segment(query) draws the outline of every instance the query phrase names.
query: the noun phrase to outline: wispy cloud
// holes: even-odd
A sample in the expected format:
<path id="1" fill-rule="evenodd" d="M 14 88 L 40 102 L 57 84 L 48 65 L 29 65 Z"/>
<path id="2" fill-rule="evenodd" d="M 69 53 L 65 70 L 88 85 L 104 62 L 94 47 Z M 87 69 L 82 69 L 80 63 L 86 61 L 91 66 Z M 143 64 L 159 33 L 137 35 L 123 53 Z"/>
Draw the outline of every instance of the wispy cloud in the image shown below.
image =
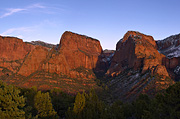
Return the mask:
<path id="1" fill-rule="evenodd" d="M 47 7 L 40 4 L 36 3 L 38 4 L 33 4 L 33 5 L 26 7 L 29 8 L 45 8 Z"/>
<path id="2" fill-rule="evenodd" d="M 3 18 L 14 14 L 19 12 L 26 11 L 37 8 L 41 9 L 46 8 L 46 7 L 40 4 L 34 4 L 29 6 L 28 6 L 24 8 L 12 8 L 6 9 L 6 12 L 0 16 L 0 18 Z"/>
<path id="3" fill-rule="evenodd" d="M 22 27 L 12 28 L 8 29 L 2 33 L 0 35 L 5 36 L 15 36 L 19 38 L 23 39 L 26 37 L 24 36 L 30 35 L 38 31 L 35 30 L 39 27 L 37 26 L 32 26 L 30 27 Z"/>
<path id="4" fill-rule="evenodd" d="M 5 36 L 10 35 L 15 32 L 18 33 L 29 32 L 34 31 L 34 27 L 20 27 L 18 28 L 11 28 L 2 33 L 1 35 L 7 35 Z"/>
<path id="5" fill-rule="evenodd" d="M 50 28 L 54 28 L 60 25 L 58 24 L 54 21 L 44 20 L 37 24 L 32 26 L 26 26 L 20 27 L 10 28 L 5 31 L 2 33 L 0 33 L 1 36 L 13 36 L 18 37 L 22 39 L 27 40 L 27 41 L 31 39 L 31 40 L 34 39 L 38 39 L 36 38 L 31 38 L 37 36 L 38 36 L 38 34 L 42 33 L 44 37 L 45 34 L 43 32 L 45 28 L 46 30 L 46 27 Z"/>
<path id="6" fill-rule="evenodd" d="M 18 8 L 14 9 L 10 8 L 12 9 L 7 9 L 8 12 L 7 12 L 0 16 L 0 18 L 3 18 L 11 15 L 18 12 L 24 11 L 26 9 L 22 9 Z"/>

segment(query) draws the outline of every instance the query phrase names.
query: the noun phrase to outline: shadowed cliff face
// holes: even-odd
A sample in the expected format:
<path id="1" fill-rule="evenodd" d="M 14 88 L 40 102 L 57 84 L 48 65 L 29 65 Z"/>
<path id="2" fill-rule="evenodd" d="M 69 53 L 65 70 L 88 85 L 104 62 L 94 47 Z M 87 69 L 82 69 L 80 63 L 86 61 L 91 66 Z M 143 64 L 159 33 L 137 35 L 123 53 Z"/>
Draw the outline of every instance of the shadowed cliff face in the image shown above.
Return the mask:
<path id="1" fill-rule="evenodd" d="M 156 42 L 158 47 L 159 52 L 165 55 L 167 57 L 163 58 L 163 65 L 165 65 L 168 70 L 169 73 L 172 78 L 176 80 L 179 80 L 180 76 L 180 69 L 179 71 L 180 63 L 180 47 L 179 49 L 180 45 L 180 34 L 176 34 L 178 35 L 173 35 L 169 37 L 164 39 L 165 40 L 159 40 Z"/>
<path id="2" fill-rule="evenodd" d="M 108 75 L 115 76 L 119 75 L 124 70 L 133 68 L 135 70 L 142 70 L 142 73 L 147 72 L 145 71 L 150 70 L 153 72 L 157 70 L 156 68 L 160 66 L 162 67 L 164 72 L 165 67 L 160 65 L 162 65 L 162 58 L 165 57 L 164 55 L 160 54 L 157 50 L 157 46 L 152 36 L 148 36 L 138 32 L 130 31 L 124 35 L 123 39 L 122 39 L 117 43 L 116 48 L 116 52 L 112 60 L 111 66 L 107 72 Z M 169 76 L 167 72 L 167 71 L 162 75 Z M 158 70 L 160 70 L 159 67 Z"/>

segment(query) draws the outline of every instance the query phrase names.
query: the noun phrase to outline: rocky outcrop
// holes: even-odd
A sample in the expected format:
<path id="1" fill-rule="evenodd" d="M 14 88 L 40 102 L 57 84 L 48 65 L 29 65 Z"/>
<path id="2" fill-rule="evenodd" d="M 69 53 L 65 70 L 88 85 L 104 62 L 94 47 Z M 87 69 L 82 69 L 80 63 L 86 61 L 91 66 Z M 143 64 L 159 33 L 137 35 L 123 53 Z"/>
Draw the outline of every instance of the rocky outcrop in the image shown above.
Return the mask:
<path id="1" fill-rule="evenodd" d="M 25 59 L 18 73 L 19 74 L 25 76 L 27 76 L 33 73 L 33 72 L 42 70 L 46 72 L 52 73 L 56 73 L 60 75 L 66 75 L 74 78 L 79 75 L 78 72 L 73 71 L 71 71 L 80 67 L 83 67 L 87 69 L 95 69 L 98 61 L 98 57 L 101 53 L 102 52 L 102 48 L 99 41 L 95 39 L 83 35 L 79 35 L 71 32 L 65 32 L 62 36 L 59 46 L 58 50 L 57 51 L 55 47 L 50 50 L 47 48 L 42 46 L 36 45 L 36 48 L 30 52 L 29 53 Z"/>
<path id="2" fill-rule="evenodd" d="M 4 37 L 0 36 L 0 66 L 2 70 L 4 73 L 1 73 L 0 74 L 1 75 L 6 74 L 10 75 L 9 71 L 10 72 L 16 73 L 19 69 L 20 65 L 21 66 L 26 55 L 36 47 L 34 46 L 23 42 L 22 39 L 17 38 L 13 37 Z M 4 72 L 8 72 L 6 71 L 9 70 L 8 73 L 6 73 Z"/>
<path id="3" fill-rule="evenodd" d="M 42 67 L 43 70 L 50 73 L 56 73 L 61 75 L 65 74 L 63 75 L 69 75 L 70 70 L 67 62 L 64 55 L 60 54 L 55 54 L 57 55 L 53 54 L 49 61 L 45 62 Z"/>
<path id="4" fill-rule="evenodd" d="M 36 47 L 33 51 L 29 53 L 27 57 L 25 58 L 24 62 L 21 67 L 18 73 L 19 74 L 25 76 L 27 76 L 38 70 L 42 70 L 40 68 L 43 62 L 44 61 L 45 61 L 48 54 L 48 50 L 45 48 L 41 46 L 37 46 L 39 47 Z"/>
<path id="5" fill-rule="evenodd" d="M 75 34 L 77 33 L 68 32 L 68 31 L 64 33 L 61 38 L 59 48 L 59 52 L 64 55 L 68 64 L 70 68 L 70 69 L 74 69 L 79 67 L 83 67 L 88 69 L 92 69 L 95 68 L 98 60 L 98 56 L 101 54 L 102 50 L 102 48 L 99 41 L 95 39 L 83 35 Z"/>
<path id="6" fill-rule="evenodd" d="M 153 74 L 156 74 L 162 76 L 169 77 L 169 75 L 167 71 L 165 66 L 161 65 L 157 65 L 154 69 Z"/>
<path id="7" fill-rule="evenodd" d="M 111 77 L 109 83 L 109 87 L 111 91 L 112 95 L 121 99 L 124 101 L 131 101 L 135 99 L 139 94 L 144 93 L 153 96 L 158 92 L 163 90 L 167 88 L 175 82 L 170 78 L 169 73 L 166 68 L 166 65 L 170 67 L 175 67 L 177 63 L 174 58 L 174 63 L 168 64 L 164 64 L 167 62 L 166 56 L 158 52 L 156 43 L 152 36 L 145 35 L 141 33 L 133 31 L 128 31 L 124 36 L 117 44 L 116 46 L 116 50 L 111 62 L 110 68 L 108 70 L 106 74 Z M 176 72 L 178 72 L 180 68 L 177 68 Z"/>
<path id="8" fill-rule="evenodd" d="M 10 61 L 24 59 L 24 58 L 31 50 L 35 48 L 35 46 L 28 44 L 23 42 L 22 39 L 17 38 L 13 37 L 4 37 L 0 36 L 0 57 L 1 61 Z"/>
<path id="9" fill-rule="evenodd" d="M 153 71 L 155 66 L 156 67 L 162 64 L 162 58 L 165 57 L 164 55 L 160 54 L 157 50 L 157 46 L 152 36 L 148 36 L 138 32 L 133 31 L 129 31 L 124 35 L 123 39 L 122 39 L 117 43 L 116 47 L 116 51 L 112 60 L 111 65 L 107 72 L 108 75 L 115 76 L 119 75 L 122 72 L 127 69 L 142 70 L 142 73 L 147 72 L 145 71 L 149 70 Z M 165 75 L 168 76 L 168 74 Z"/>

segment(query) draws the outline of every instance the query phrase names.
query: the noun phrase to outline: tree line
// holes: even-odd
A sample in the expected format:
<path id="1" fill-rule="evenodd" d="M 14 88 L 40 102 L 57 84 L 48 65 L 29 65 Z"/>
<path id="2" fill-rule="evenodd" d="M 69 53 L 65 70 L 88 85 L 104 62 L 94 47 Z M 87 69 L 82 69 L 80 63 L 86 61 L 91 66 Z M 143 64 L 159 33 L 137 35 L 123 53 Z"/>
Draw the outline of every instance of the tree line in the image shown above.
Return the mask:
<path id="1" fill-rule="evenodd" d="M 88 92 L 77 93 L 77 95 L 75 96 L 64 93 L 58 89 L 53 89 L 49 91 L 41 92 L 43 91 L 38 91 L 36 87 L 33 87 L 29 89 L 21 88 L 6 84 L 0 81 L 0 118 L 3 119 L 62 119 L 60 118 L 67 119 L 176 119 L 180 118 L 180 82 L 176 83 L 172 86 L 171 86 L 162 93 L 158 94 L 153 98 L 149 98 L 146 94 L 141 94 L 137 99 L 130 103 L 124 103 L 118 100 L 111 104 L 108 104 L 100 99 L 98 97 L 96 93 L 93 89 Z"/>

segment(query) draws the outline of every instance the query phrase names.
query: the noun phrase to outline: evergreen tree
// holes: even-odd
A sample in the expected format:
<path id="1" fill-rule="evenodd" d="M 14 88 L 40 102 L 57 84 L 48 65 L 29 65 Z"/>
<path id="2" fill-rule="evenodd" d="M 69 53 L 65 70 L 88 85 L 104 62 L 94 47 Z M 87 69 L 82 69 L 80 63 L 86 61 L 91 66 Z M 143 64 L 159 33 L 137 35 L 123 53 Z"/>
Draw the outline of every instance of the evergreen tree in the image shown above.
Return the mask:
<path id="1" fill-rule="evenodd" d="M 98 119 L 96 118 L 101 119 L 105 119 L 107 118 L 106 114 L 107 114 L 105 110 L 105 108 L 106 108 L 104 103 L 103 102 L 99 100 L 98 96 L 96 94 L 94 89 L 91 89 L 89 93 L 90 94 L 87 94 L 85 95 L 86 99 L 86 103 L 85 107 L 83 111 L 83 118 L 90 119 Z"/>
<path id="2" fill-rule="evenodd" d="M 78 91 L 78 94 L 76 96 L 73 110 L 75 114 L 77 114 L 81 112 L 85 106 L 85 98 L 84 93 L 82 94 L 81 95 Z"/>
<path id="3" fill-rule="evenodd" d="M 67 94 L 58 89 L 51 89 L 50 92 L 50 94 L 53 106 L 54 109 L 61 118 L 64 118 L 65 116 L 66 111 L 67 113 L 68 107 L 69 107 L 73 106 L 75 98 L 74 96 L 70 95 Z"/>
<path id="4" fill-rule="evenodd" d="M 157 101 L 159 105 L 158 109 L 159 111 L 159 116 L 160 118 L 171 119 L 175 119 L 175 118 L 179 119 L 180 117 L 180 82 L 178 82 L 176 83 L 168 88 L 167 88 L 165 93 L 162 95 L 158 95 L 156 98 Z"/>
<path id="5" fill-rule="evenodd" d="M 107 115 L 105 105 L 102 101 L 99 100 L 97 95 L 96 95 L 94 90 L 92 90 L 88 93 L 90 94 L 87 94 L 83 92 L 81 95 L 79 92 L 76 96 L 74 106 L 73 108 L 69 108 L 68 112 L 66 114 L 66 118 L 71 119 L 106 119 L 107 117 Z"/>
<path id="6" fill-rule="evenodd" d="M 111 106 L 109 110 L 109 118 L 116 119 L 125 119 L 124 115 L 123 104 L 121 101 L 118 101 L 114 102 Z"/>
<path id="7" fill-rule="evenodd" d="M 7 85 L 4 83 L 0 81 L 0 118 L 3 119 L 25 119 L 25 111 L 24 113 L 23 108 L 25 105 L 25 100 L 23 96 L 19 96 L 20 90 L 19 90 L 13 86 L 9 85 Z"/>
<path id="8" fill-rule="evenodd" d="M 144 117 L 144 115 L 148 116 L 147 115 L 149 112 L 150 102 L 151 104 L 150 100 L 151 101 L 148 96 L 149 95 L 141 94 L 135 102 L 133 102 L 134 111 L 136 118 L 140 119 Z"/>
<path id="9" fill-rule="evenodd" d="M 41 118 L 46 118 L 44 119 L 53 118 L 58 118 L 56 113 L 54 109 L 53 108 L 51 101 L 51 99 L 48 92 L 46 93 L 41 93 L 41 91 L 38 91 L 34 98 L 34 106 L 36 109 L 38 113 L 38 116 Z"/>
<path id="10" fill-rule="evenodd" d="M 25 118 L 27 119 L 31 119 L 35 117 L 37 117 L 37 111 L 34 106 L 34 98 L 37 93 L 37 87 L 33 86 L 33 87 L 29 89 L 30 88 L 20 88 L 21 92 L 20 95 L 23 95 L 25 98 L 26 106 L 24 108 L 25 114 Z"/>

